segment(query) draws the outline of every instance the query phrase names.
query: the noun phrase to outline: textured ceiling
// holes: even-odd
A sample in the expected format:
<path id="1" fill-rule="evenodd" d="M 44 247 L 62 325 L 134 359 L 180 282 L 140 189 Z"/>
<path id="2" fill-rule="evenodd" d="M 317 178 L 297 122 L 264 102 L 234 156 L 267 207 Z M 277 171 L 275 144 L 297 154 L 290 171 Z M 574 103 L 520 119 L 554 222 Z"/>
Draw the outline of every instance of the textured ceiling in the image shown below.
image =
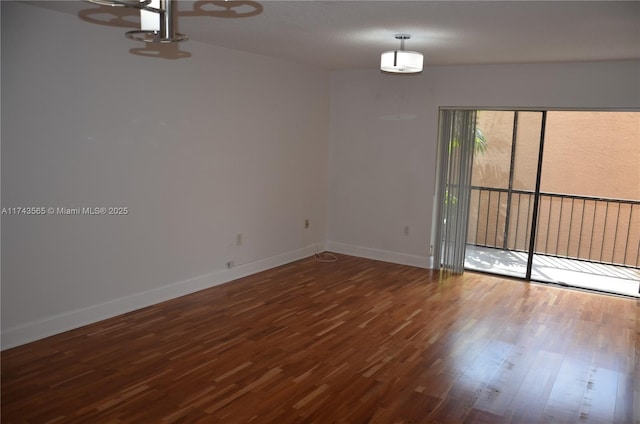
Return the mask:
<path id="1" fill-rule="evenodd" d="M 405 48 L 425 53 L 425 65 L 546 62 L 622 60 L 640 58 L 640 2 L 633 1 L 383 1 L 187 1 L 179 0 L 177 23 L 179 32 L 187 34 L 192 42 L 199 42 L 276 57 L 330 69 L 356 69 L 378 67 L 380 52 L 400 46 L 393 34 L 411 33 Z M 124 32 L 136 26 L 138 11 L 103 7 L 80 1 L 31 1 L 27 3 L 75 15 L 89 25 L 106 24 L 121 28 L 121 34 L 114 28 L 114 37 L 123 36 Z M 189 49 L 187 43 L 180 48 Z"/>

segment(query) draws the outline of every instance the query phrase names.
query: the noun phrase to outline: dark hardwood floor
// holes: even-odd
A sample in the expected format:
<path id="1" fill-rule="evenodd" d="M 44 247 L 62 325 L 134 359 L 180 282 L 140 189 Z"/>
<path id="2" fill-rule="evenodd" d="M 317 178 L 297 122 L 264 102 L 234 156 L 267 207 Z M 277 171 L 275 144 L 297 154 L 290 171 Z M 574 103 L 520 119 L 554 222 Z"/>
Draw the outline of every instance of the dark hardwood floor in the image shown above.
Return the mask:
<path id="1" fill-rule="evenodd" d="M 461 276 L 441 275 L 431 271 L 340 255 L 336 263 L 320 263 L 311 258 L 2 352 L 1 415 L 2 423 L 171 423 L 492 423 L 640 423 L 640 301 L 534 284 L 471 273 Z"/>

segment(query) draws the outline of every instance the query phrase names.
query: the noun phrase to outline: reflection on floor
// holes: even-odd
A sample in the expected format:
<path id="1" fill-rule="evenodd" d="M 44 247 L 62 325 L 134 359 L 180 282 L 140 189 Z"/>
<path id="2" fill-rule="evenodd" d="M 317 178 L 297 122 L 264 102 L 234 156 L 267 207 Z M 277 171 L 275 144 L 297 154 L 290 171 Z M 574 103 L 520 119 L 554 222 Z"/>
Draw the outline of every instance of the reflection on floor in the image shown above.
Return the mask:
<path id="1" fill-rule="evenodd" d="M 536 254 L 533 261 L 532 274 L 532 280 L 555 283 L 631 296 L 640 297 L 640 269 L 601 264 L 571 259 L 559 258 Z M 487 272 L 523 278 L 526 272 L 527 258 L 527 253 L 468 245 L 466 249 L 465 268 L 472 270 Z"/>

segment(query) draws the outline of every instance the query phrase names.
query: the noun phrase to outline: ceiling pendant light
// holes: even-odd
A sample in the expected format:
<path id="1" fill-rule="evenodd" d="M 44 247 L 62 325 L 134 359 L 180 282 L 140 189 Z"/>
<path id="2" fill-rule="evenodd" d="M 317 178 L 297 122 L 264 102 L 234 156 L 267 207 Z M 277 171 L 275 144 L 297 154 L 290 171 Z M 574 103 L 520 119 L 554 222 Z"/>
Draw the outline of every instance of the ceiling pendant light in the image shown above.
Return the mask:
<path id="1" fill-rule="evenodd" d="M 400 49 L 382 53 L 381 58 L 380 67 L 381 71 L 392 73 L 400 73 L 409 74 L 422 72 L 423 66 L 423 55 L 418 52 L 404 50 L 404 42 L 411 37 L 409 34 L 398 34 L 394 37 L 401 41 Z"/>

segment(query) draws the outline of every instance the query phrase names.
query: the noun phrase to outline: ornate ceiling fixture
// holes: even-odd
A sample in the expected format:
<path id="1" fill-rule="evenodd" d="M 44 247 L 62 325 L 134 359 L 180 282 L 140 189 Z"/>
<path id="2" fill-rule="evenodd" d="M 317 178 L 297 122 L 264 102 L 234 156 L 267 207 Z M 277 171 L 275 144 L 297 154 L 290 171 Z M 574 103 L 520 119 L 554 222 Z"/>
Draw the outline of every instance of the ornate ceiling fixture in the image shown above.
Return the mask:
<path id="1" fill-rule="evenodd" d="M 174 8 L 175 0 L 85 0 L 91 3 L 103 6 L 136 8 L 140 10 L 140 30 L 129 31 L 124 35 L 131 39 L 148 43 L 171 43 L 183 41 L 189 38 L 185 35 L 175 31 Z"/>

